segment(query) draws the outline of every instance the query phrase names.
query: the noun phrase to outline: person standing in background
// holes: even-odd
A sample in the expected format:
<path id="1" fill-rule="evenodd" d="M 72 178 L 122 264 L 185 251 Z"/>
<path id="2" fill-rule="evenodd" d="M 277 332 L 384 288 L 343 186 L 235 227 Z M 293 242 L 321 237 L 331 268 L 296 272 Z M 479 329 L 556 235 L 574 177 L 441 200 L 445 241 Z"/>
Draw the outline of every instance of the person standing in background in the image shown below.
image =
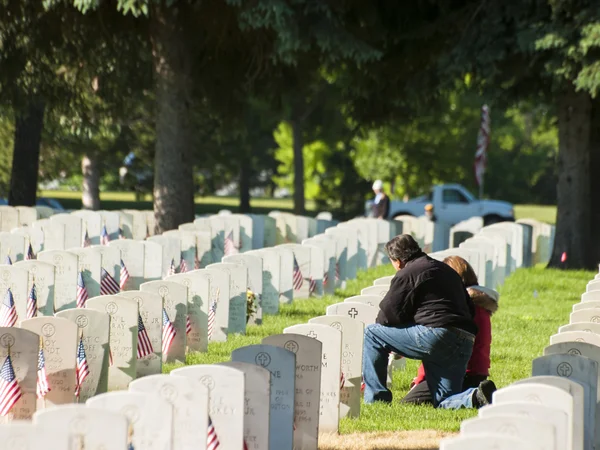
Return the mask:
<path id="1" fill-rule="evenodd" d="M 424 211 L 424 216 L 432 222 L 436 222 L 437 218 L 434 213 L 434 208 L 433 204 L 430 203 L 425 206 Z"/>
<path id="2" fill-rule="evenodd" d="M 383 182 L 380 180 L 376 180 L 373 184 L 372 188 L 375 194 L 375 197 L 373 205 L 373 217 L 380 219 L 387 219 L 389 212 L 389 198 L 383 191 Z"/>

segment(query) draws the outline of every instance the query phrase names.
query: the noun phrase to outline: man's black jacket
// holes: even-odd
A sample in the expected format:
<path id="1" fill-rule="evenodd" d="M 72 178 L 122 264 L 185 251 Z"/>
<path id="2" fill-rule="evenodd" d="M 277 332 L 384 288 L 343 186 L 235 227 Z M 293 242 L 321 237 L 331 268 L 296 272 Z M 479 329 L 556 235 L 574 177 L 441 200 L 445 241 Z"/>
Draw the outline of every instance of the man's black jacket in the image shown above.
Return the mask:
<path id="1" fill-rule="evenodd" d="M 433 259 L 421 252 L 408 261 L 403 269 L 397 272 L 392 281 L 389 290 L 381 302 L 377 322 L 382 325 L 394 327 L 412 324 L 418 324 L 430 327 L 456 327 L 476 335 L 477 329 L 473 319 L 475 310 L 472 302 L 459 275 L 449 266 L 442 262 Z"/>

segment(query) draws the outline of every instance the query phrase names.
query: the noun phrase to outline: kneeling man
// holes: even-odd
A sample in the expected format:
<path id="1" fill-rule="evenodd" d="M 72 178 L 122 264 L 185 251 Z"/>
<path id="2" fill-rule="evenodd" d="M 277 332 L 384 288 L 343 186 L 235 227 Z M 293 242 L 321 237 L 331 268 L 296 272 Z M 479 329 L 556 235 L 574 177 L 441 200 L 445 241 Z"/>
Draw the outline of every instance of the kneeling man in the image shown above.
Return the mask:
<path id="1" fill-rule="evenodd" d="M 491 402 L 491 397 L 495 387 L 492 381 L 483 381 L 478 387 L 462 392 L 462 383 L 471 354 L 477 328 L 474 322 L 474 306 L 459 275 L 449 266 L 426 255 L 410 235 L 398 235 L 386 244 L 386 250 L 396 271 L 388 292 L 381 302 L 377 323 L 366 327 L 364 340 L 363 374 L 365 385 L 364 398 L 365 404 L 377 401 L 392 402 L 392 394 L 386 386 L 387 363 L 390 352 L 394 352 L 405 357 L 422 361 L 425 369 L 427 383 L 432 396 L 434 406 L 449 409 L 480 407 Z"/>

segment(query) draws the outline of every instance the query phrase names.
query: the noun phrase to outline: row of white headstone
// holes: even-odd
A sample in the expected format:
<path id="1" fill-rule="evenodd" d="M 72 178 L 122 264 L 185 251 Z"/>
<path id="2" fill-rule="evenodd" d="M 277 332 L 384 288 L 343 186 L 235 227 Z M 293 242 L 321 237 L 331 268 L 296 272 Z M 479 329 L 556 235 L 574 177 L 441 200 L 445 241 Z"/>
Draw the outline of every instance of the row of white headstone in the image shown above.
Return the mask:
<path id="1" fill-rule="evenodd" d="M 544 450 L 548 449 L 585 450 L 600 448 L 599 403 L 600 323 L 600 274 L 595 279 L 589 282 L 580 303 L 574 305 L 568 324 L 560 327 L 557 334 L 551 335 L 549 344 L 544 350 L 544 356 L 535 359 L 532 364 L 532 377 L 521 380 L 495 392 L 493 396 L 493 404 L 480 409 L 478 417 L 462 422 L 460 437 L 442 441 L 440 450 L 496 449 L 501 450 L 535 449 Z"/>

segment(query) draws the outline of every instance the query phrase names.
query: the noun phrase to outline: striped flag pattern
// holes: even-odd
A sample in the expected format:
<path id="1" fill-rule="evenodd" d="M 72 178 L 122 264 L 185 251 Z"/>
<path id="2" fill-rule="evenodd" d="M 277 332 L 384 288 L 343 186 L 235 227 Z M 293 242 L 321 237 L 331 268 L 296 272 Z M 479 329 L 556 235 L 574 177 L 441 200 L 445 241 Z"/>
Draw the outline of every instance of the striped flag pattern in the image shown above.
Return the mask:
<path id="1" fill-rule="evenodd" d="M 339 281 L 340 279 L 340 271 L 339 262 L 336 262 L 335 269 L 335 277 L 336 281 Z"/>
<path id="2" fill-rule="evenodd" d="M 190 316 L 188 314 L 186 317 L 186 335 L 188 335 L 191 333 L 192 329 Z"/>
<path id="3" fill-rule="evenodd" d="M 170 265 L 168 276 L 175 275 L 177 272 L 175 264 L 174 258 L 172 258 Z"/>
<path id="4" fill-rule="evenodd" d="M 86 230 L 83 238 L 82 247 L 86 248 L 91 246 L 91 242 L 87 229 Z"/>
<path id="5" fill-rule="evenodd" d="M 209 309 L 208 314 L 208 339 L 210 340 L 212 337 L 214 331 L 216 320 L 217 299 L 215 298 L 212 302 Z"/>
<path id="6" fill-rule="evenodd" d="M 301 289 L 303 285 L 304 281 L 302 273 L 299 266 L 296 258 L 294 254 L 293 277 L 293 288 L 297 291 Z"/>
<path id="7" fill-rule="evenodd" d="M 183 254 L 181 254 L 179 269 L 179 273 L 185 273 L 188 271 L 187 264 L 183 256 Z"/>
<path id="8" fill-rule="evenodd" d="M 314 280 L 312 276 L 310 276 L 309 281 L 309 295 L 312 295 L 316 290 L 317 285 L 315 280 Z"/>
<path id="9" fill-rule="evenodd" d="M 130 277 L 129 273 L 127 269 L 123 260 L 121 258 L 120 263 L 121 267 L 120 274 L 120 289 L 123 291 L 125 287 L 127 282 Z"/>
<path id="10" fill-rule="evenodd" d="M 13 296 L 12 292 L 9 287 L 6 294 L 0 309 L 0 326 L 5 327 L 12 327 L 16 324 L 17 320 L 17 314 Z"/>
<path id="11" fill-rule="evenodd" d="M 224 255 L 227 256 L 235 254 L 239 253 L 238 252 L 234 242 L 234 238 L 233 231 L 232 229 L 226 237 L 225 236 L 224 245 Z"/>
<path id="12" fill-rule="evenodd" d="M 329 271 L 325 271 L 323 277 L 323 286 L 327 286 L 329 279 Z"/>
<path id="13" fill-rule="evenodd" d="M 9 353 L 0 371 L 0 416 L 6 416 L 12 409 L 22 396 L 22 391 L 16 378 L 11 358 Z"/>
<path id="14" fill-rule="evenodd" d="M 120 291 L 120 286 L 112 276 L 102 267 L 101 272 L 100 295 L 117 295 Z"/>
<path id="15" fill-rule="evenodd" d="M 201 268 L 201 263 L 198 257 L 197 249 L 196 248 L 194 263 L 194 269 L 196 270 Z"/>
<path id="16" fill-rule="evenodd" d="M 79 397 L 83 383 L 89 374 L 90 373 L 86 355 L 84 346 L 82 338 L 82 335 L 79 342 L 77 354 L 76 377 L 76 381 L 75 396 Z"/>
<path id="17" fill-rule="evenodd" d="M 474 164 L 474 170 L 476 182 L 480 189 L 483 187 L 484 177 L 487 165 L 487 151 L 490 141 L 491 123 L 489 109 L 487 105 L 483 105 L 481 112 L 481 122 L 477 140 L 477 146 Z"/>
<path id="18" fill-rule="evenodd" d="M 216 431 L 211 418 L 210 415 L 208 419 L 207 441 L 207 445 L 206 449 L 209 450 L 216 450 L 220 448 L 220 445 Z"/>
<path id="19" fill-rule="evenodd" d="M 82 272 L 79 272 L 78 278 L 77 289 L 77 295 L 76 300 L 77 308 L 85 308 L 86 302 L 88 298 L 88 292 L 83 279 Z"/>
<path id="20" fill-rule="evenodd" d="M 162 313 L 163 317 L 162 346 L 162 350 L 163 356 L 166 356 L 172 344 L 172 342 L 176 335 L 176 330 L 175 328 L 169 319 L 168 315 L 164 307 Z"/>
<path id="21" fill-rule="evenodd" d="M 140 359 L 154 352 L 153 347 L 142 319 L 141 314 L 138 313 L 138 337 L 137 354 L 137 358 Z"/>
<path id="22" fill-rule="evenodd" d="M 344 387 L 345 383 L 345 376 L 343 372 L 341 372 L 340 381 L 340 389 L 342 389 Z"/>
<path id="23" fill-rule="evenodd" d="M 44 355 L 43 348 L 40 348 L 38 359 L 37 383 L 36 390 L 37 398 L 42 398 L 52 389 L 50 389 L 45 366 L 45 359 Z"/>
<path id="24" fill-rule="evenodd" d="M 5 264 L 8 265 L 12 265 L 12 261 L 10 257 L 10 255 L 7 255 L 5 260 Z"/>
<path id="25" fill-rule="evenodd" d="M 37 296 L 35 283 L 33 283 L 33 284 L 30 291 L 27 303 L 26 318 L 29 319 L 36 317 L 37 313 Z"/>
<path id="26" fill-rule="evenodd" d="M 31 243 L 29 243 L 28 248 L 26 254 L 24 258 L 26 260 L 34 260 L 36 259 L 36 255 L 34 254 L 33 249 Z"/>
<path id="27" fill-rule="evenodd" d="M 108 233 L 107 230 L 106 225 L 103 225 L 103 226 L 100 237 L 100 244 L 106 246 L 110 242 L 110 238 Z"/>

